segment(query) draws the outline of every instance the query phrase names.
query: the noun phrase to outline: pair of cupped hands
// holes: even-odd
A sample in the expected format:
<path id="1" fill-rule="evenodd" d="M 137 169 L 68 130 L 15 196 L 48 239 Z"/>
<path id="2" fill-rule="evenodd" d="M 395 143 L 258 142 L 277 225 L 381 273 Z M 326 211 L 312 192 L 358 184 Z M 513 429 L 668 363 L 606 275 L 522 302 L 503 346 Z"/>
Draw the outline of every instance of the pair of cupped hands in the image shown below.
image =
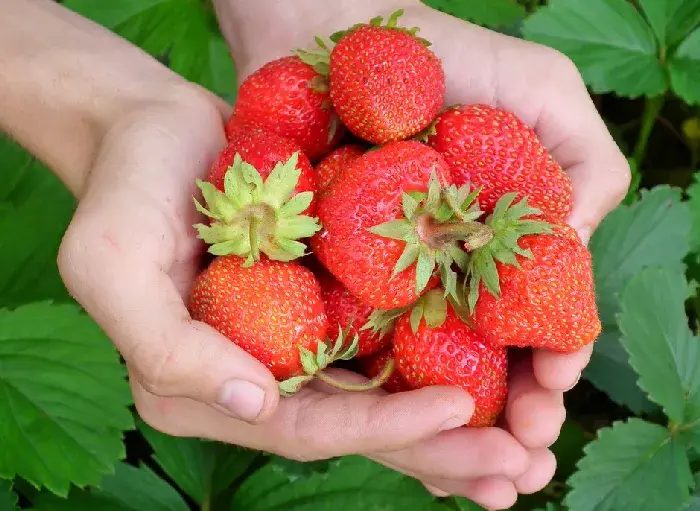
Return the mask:
<path id="1" fill-rule="evenodd" d="M 562 394 L 576 384 L 591 355 L 591 346 L 569 355 L 537 350 L 511 363 L 508 402 L 499 427 L 479 429 L 464 428 L 475 406 L 469 394 L 457 388 L 431 387 L 391 396 L 380 390 L 360 394 L 339 392 L 315 382 L 291 398 L 280 398 L 274 378 L 265 367 L 212 328 L 189 318 L 185 303 L 195 275 L 200 271 L 204 248 L 191 226 L 198 221 L 192 201 L 195 179 L 202 176 L 225 143 L 223 125 L 231 107 L 206 92 L 187 86 L 178 95 L 141 107 L 113 125 L 105 135 L 87 179 L 79 189 L 80 204 L 58 254 L 61 273 L 70 291 L 107 333 L 126 360 L 136 406 L 143 419 L 157 429 L 173 435 L 202 437 L 271 452 L 297 460 L 307 461 L 358 453 L 420 480 L 433 494 L 465 496 L 490 509 L 506 509 L 521 495 L 543 489 L 554 475 L 556 462 L 549 448 L 558 436 L 566 415 Z M 419 27 L 445 65 L 448 104 L 481 102 L 508 109 L 530 125 L 573 180 L 575 207 L 568 221 L 586 241 L 600 221 L 625 195 L 629 181 L 628 165 L 599 116 L 574 65 L 565 57 L 550 49 L 477 27 L 412 2 L 401 19 L 404 25 Z M 313 34 L 324 35 L 380 14 L 385 16 L 398 6 L 359 1 L 356 8 L 329 15 L 323 23 L 284 33 L 284 26 L 275 26 L 276 40 L 261 38 L 255 51 L 237 51 L 240 80 L 268 61 L 311 43 Z M 224 19 L 219 21 L 232 47 L 240 35 Z"/>

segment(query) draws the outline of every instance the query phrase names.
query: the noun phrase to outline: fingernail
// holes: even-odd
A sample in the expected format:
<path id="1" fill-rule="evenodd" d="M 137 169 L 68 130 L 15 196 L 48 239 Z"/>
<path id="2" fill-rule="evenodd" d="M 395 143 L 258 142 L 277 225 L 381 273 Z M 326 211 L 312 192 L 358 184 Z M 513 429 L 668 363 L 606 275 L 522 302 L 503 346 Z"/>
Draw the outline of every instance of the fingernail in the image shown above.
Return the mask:
<path id="1" fill-rule="evenodd" d="M 462 417 L 455 416 L 448 420 L 441 426 L 440 431 L 445 431 L 455 429 L 459 427 L 463 426 L 468 422 Z"/>
<path id="2" fill-rule="evenodd" d="M 254 421 L 260 414 L 264 405 L 265 398 L 265 394 L 262 388 L 250 382 L 237 379 L 233 379 L 226 382 L 222 389 L 219 404 L 235 417 L 247 421 Z"/>
<path id="3" fill-rule="evenodd" d="M 573 389 L 579 382 L 582 376 L 582 372 L 579 372 L 577 377 L 573 384 L 564 391 L 565 392 L 567 392 Z"/>
<path id="4" fill-rule="evenodd" d="M 592 234 L 592 230 L 590 226 L 584 226 L 578 229 L 577 230 L 578 234 L 581 239 L 582 243 L 587 247 L 590 240 Z"/>

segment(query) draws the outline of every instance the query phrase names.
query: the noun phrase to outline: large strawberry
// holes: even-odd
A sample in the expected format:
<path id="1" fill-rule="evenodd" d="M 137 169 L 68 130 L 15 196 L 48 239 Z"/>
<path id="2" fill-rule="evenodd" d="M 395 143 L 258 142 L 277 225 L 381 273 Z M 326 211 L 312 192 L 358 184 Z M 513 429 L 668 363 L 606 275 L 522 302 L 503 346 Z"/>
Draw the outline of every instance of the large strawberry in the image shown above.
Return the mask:
<path id="1" fill-rule="evenodd" d="M 452 268 L 454 262 L 464 265 L 465 259 L 455 240 L 465 240 L 474 248 L 488 241 L 490 230 L 474 220 L 482 214 L 471 206 L 475 195 L 467 189 L 451 186 L 450 169 L 438 153 L 418 141 L 401 141 L 387 144 L 364 154 L 351 162 L 331 184 L 319 201 L 318 214 L 323 227 L 312 239 L 311 245 L 318 258 L 348 290 L 362 302 L 374 308 L 389 309 L 408 305 L 437 283 L 434 273 L 438 270 L 449 293 L 456 287 L 456 275 Z"/>
<path id="2" fill-rule="evenodd" d="M 302 256 L 306 251 L 306 245 L 300 240 L 309 237 L 320 229 L 317 220 L 311 217 L 315 210 L 316 179 L 311 164 L 295 142 L 259 129 L 235 131 L 228 145 L 222 150 L 210 171 L 206 181 L 197 181 L 206 202 L 206 208 L 195 201 L 198 210 L 210 218 L 209 225 L 199 224 L 195 226 L 201 239 L 210 244 L 209 251 L 215 255 L 235 255 L 247 258 L 248 263 L 259 260 L 262 254 L 273 260 L 288 261 Z"/>
<path id="3" fill-rule="evenodd" d="M 340 147 L 331 152 L 314 167 L 317 174 L 318 188 L 319 193 L 323 194 L 324 190 L 328 188 L 330 184 L 345 166 L 346 166 L 366 151 L 360 146 L 355 144 L 348 144 Z"/>
<path id="4" fill-rule="evenodd" d="M 239 88 L 233 114 L 226 125 L 229 136 L 238 126 L 260 127 L 295 141 L 311 160 L 316 160 L 330 151 L 339 141 L 345 131 L 332 107 L 327 80 L 297 56 L 288 56 L 271 61 L 246 78 Z"/>
<path id="5" fill-rule="evenodd" d="M 506 348 L 491 345 L 459 316 L 451 302 L 445 301 L 437 288 L 426 295 L 412 312 L 407 312 L 397 320 L 394 331 L 394 356 L 397 367 L 405 380 L 413 388 L 438 385 L 457 386 L 467 391 L 475 401 L 475 411 L 467 426 L 472 427 L 486 427 L 494 425 L 505 404 L 507 393 L 507 377 L 508 361 Z"/>
<path id="6" fill-rule="evenodd" d="M 473 309 L 476 329 L 492 345 L 544 348 L 560 352 L 570 352 L 594 341 L 602 330 L 596 303 L 591 254 L 571 227 L 551 221 L 547 222 L 533 218 L 534 209 L 528 207 L 526 199 L 511 206 L 516 193 L 504 195 L 486 222 L 492 228 L 494 236 L 491 242 L 473 252 L 468 268 L 470 294 L 468 302 Z"/>
<path id="7" fill-rule="evenodd" d="M 427 47 L 430 43 L 416 36 L 417 28 L 408 29 L 398 26 L 397 21 L 403 11 L 396 11 L 383 26 L 383 18 L 378 17 L 365 24 L 359 24 L 330 37 L 336 44 L 331 50 L 318 40 L 322 50 L 301 53 L 302 58 L 317 65 L 321 71 L 327 65 L 329 70 L 331 100 L 340 118 L 350 131 L 362 139 L 378 144 L 410 138 L 428 126 L 438 113 L 443 103 L 445 91 L 445 79 L 440 60 Z"/>
<path id="8" fill-rule="evenodd" d="M 389 361 L 394 359 L 394 352 L 392 347 L 388 347 L 380 351 L 369 356 L 357 359 L 356 361 L 361 373 L 369 378 L 377 378 L 385 369 Z M 385 390 L 390 393 L 404 392 L 412 390 L 412 388 L 402 375 L 398 369 L 395 369 L 391 375 L 381 387 Z"/>
<path id="9" fill-rule="evenodd" d="M 356 356 L 360 357 L 369 355 L 376 352 L 389 345 L 390 341 L 389 331 L 374 331 L 370 329 L 361 329 L 367 322 L 374 309 L 362 303 L 349 292 L 343 285 L 330 275 L 325 274 L 317 274 L 321 288 L 321 294 L 329 324 L 329 332 L 347 330 L 349 334 L 358 336 L 358 351 Z"/>
<path id="10" fill-rule="evenodd" d="M 532 129 L 508 111 L 480 104 L 453 107 L 440 114 L 428 138 L 428 143 L 442 154 L 453 170 L 453 179 L 457 185 L 468 183 L 480 189 L 479 204 L 487 212 L 491 212 L 500 198 L 508 192 L 519 192 L 518 198 L 528 197 L 529 203 L 556 221 L 565 221 L 572 209 L 572 185 L 568 176 L 548 152 Z"/>

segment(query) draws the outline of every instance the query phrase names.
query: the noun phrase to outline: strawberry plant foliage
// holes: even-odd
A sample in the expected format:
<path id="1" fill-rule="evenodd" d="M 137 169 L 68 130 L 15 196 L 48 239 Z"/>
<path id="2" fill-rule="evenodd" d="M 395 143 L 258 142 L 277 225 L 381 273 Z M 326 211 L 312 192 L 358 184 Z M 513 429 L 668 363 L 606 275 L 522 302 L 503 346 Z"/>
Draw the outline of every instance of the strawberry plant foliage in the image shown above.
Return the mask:
<path id="1" fill-rule="evenodd" d="M 66 500 L 48 493 L 40 494 L 34 502 L 33 511 L 186 511 L 190 509 L 175 489 L 169 485 L 148 467 L 143 465 L 138 468 L 124 463 L 120 463 L 115 466 L 114 474 L 106 477 L 100 482 L 100 487 L 89 491 L 85 490 L 73 489 Z"/>
<path id="2" fill-rule="evenodd" d="M 604 331 L 596 343 L 593 358 L 586 371 L 587 378 L 616 401 L 638 411 L 650 408 L 645 396 L 636 385 L 637 376 L 627 362 L 627 355 L 619 343 L 619 332 L 616 319 L 619 309 L 619 297 L 631 278 L 647 267 L 661 267 L 683 271 L 682 261 L 689 252 L 690 215 L 687 205 L 681 201 L 680 190 L 665 186 L 661 186 L 649 191 L 642 192 L 640 200 L 630 206 L 620 206 L 603 220 L 590 242 L 595 276 L 597 300 Z"/>
<path id="3" fill-rule="evenodd" d="M 689 498 L 689 489 L 693 483 L 685 447 L 664 427 L 633 418 L 624 423 L 618 422 L 609 427 L 599 430 L 598 438 L 586 446 L 584 458 L 578 464 L 578 471 L 568 480 L 571 490 L 565 498 L 564 503 L 570 511 L 613 511 L 624 510 L 645 511 L 676 510 Z"/>
<path id="4" fill-rule="evenodd" d="M 679 430 L 687 429 L 700 436 L 700 341 L 687 326 L 684 302 L 692 293 L 682 274 L 668 269 L 649 268 L 639 273 L 629 284 L 622 295 L 619 325 L 622 335 L 622 343 L 630 356 L 630 363 L 639 375 L 639 384 L 652 399 L 663 407 L 666 414 Z M 692 430 L 689 426 L 696 423 Z"/>
<path id="5" fill-rule="evenodd" d="M 669 61 L 669 69 L 672 87 L 677 94 L 688 103 L 693 104 L 700 104 L 700 87 L 697 86 L 700 82 L 700 28 L 697 28 L 688 38 L 683 41 Z"/>
<path id="6" fill-rule="evenodd" d="M 0 509 L 7 511 L 15 511 L 18 509 L 17 504 L 17 495 L 13 491 L 11 482 L 6 480 L 0 479 Z"/>
<path id="7" fill-rule="evenodd" d="M 652 29 L 643 17 L 628 0 L 589 0 L 585 2 L 573 0 L 551 0 L 547 6 L 540 9 L 525 21 L 524 32 L 527 39 L 550 46 L 566 54 L 577 66 L 587 84 L 597 93 L 611 92 L 630 97 L 659 95 L 667 89 L 667 82 L 663 68 L 658 58 L 659 48 Z"/>
<path id="8" fill-rule="evenodd" d="M 216 21 L 211 10 L 207 8 L 204 2 L 187 0 L 121 0 L 107 3 L 90 0 L 65 0 L 64 5 L 84 16 L 91 19 L 116 32 L 154 56 L 163 60 L 176 72 L 189 79 L 232 101 L 235 97 L 236 87 L 236 75 L 235 68 L 223 38 L 216 28 Z"/>
<path id="9" fill-rule="evenodd" d="M 75 201 L 60 181 L 19 146 L 0 134 L 0 173 L 3 177 L 3 184 L 0 188 L 0 307 L 11 307 L 37 300 L 51 299 L 58 301 L 70 301 L 69 296 L 59 276 L 56 261 L 57 252 L 61 239 L 75 208 Z"/>
<path id="10" fill-rule="evenodd" d="M 190 497 L 200 505 L 211 502 L 245 472 L 261 453 L 254 451 L 246 450 L 235 446 L 192 438 L 177 438 L 158 432 L 139 420 L 139 429 L 144 435 L 154 450 L 154 459 L 171 479 Z"/>
<path id="11" fill-rule="evenodd" d="M 512 24 L 525 17 L 525 9 L 522 5 L 510 0 L 422 0 L 426 5 L 457 17 L 483 25 L 491 27 L 499 27 Z"/>
<path id="12" fill-rule="evenodd" d="M 639 0 L 639 5 L 657 37 L 658 42 L 663 46 L 670 47 L 678 43 L 686 37 L 690 31 L 700 23 L 700 3 L 696 0 Z"/>
<path id="13" fill-rule="evenodd" d="M 700 254 L 700 172 L 694 173 L 694 179 L 693 183 L 686 191 L 689 198 L 687 202 L 689 208 L 692 221 L 692 228 L 690 234 L 690 246 L 692 251 L 697 254 Z"/>
<path id="14" fill-rule="evenodd" d="M 98 484 L 102 476 L 111 472 L 115 462 L 123 457 L 122 431 L 133 426 L 133 420 L 127 408 L 131 399 L 123 368 L 112 345 L 91 319 L 71 305 L 52 305 L 45 303 L 35 303 L 10 311 L 0 309 L 0 394 L 4 395 L 0 403 L 0 437 L 2 444 L 0 451 L 0 477 L 9 478 L 19 475 L 37 487 L 43 486 L 60 495 L 66 495 L 71 482 L 79 486 Z"/>
<path id="15" fill-rule="evenodd" d="M 290 478 L 286 471 L 271 463 L 256 472 L 243 483 L 234 497 L 230 511 L 275 511 L 283 509 L 287 511 L 333 511 L 337 510 L 358 511 L 388 511 L 408 509 L 419 511 L 448 511 L 445 507 L 434 502 L 434 498 L 425 491 L 418 482 L 362 457 L 356 456 L 350 456 L 332 461 L 326 473 Z"/>

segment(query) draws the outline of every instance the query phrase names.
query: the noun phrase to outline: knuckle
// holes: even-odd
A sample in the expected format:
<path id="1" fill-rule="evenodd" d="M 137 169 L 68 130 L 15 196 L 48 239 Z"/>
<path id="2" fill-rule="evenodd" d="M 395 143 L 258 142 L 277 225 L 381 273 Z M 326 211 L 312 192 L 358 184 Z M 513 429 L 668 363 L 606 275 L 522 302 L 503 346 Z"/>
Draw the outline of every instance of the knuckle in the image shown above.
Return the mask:
<path id="1" fill-rule="evenodd" d="M 125 356 L 140 383 L 146 391 L 156 396 L 168 396 L 173 382 L 177 381 L 179 376 L 179 366 L 176 352 L 166 343 L 157 344 L 144 339 L 136 344 L 136 348 L 132 352 Z"/>
<path id="2" fill-rule="evenodd" d="M 555 49 L 547 47 L 547 51 L 548 57 L 551 63 L 551 68 L 554 73 L 561 78 L 566 80 L 570 80 L 578 83 L 583 81 L 582 77 L 578 68 L 574 62 L 566 55 Z"/>

